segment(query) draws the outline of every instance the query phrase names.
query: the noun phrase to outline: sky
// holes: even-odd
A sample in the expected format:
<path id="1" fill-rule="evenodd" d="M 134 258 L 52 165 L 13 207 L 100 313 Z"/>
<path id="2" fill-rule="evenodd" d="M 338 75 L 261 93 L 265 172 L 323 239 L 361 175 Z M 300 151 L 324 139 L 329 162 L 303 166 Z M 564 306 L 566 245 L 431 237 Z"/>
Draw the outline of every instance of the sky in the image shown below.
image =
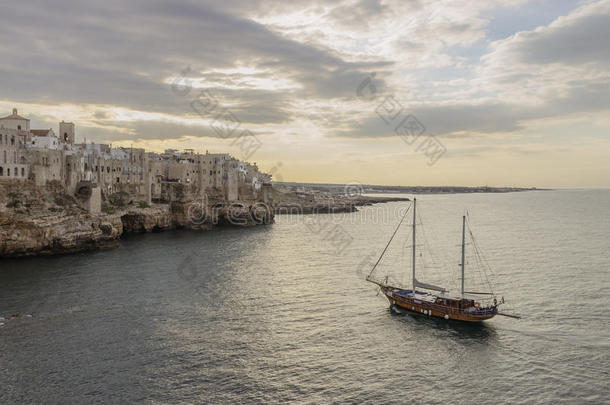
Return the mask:
<path id="1" fill-rule="evenodd" d="M 4 5 L 0 21 L 0 115 L 9 115 L 13 107 L 32 120 L 32 128 L 57 128 L 60 120 L 75 122 L 78 143 L 83 141 L 144 148 L 153 151 L 193 149 L 213 153 L 228 152 L 240 159 L 255 162 L 279 181 L 400 185 L 436 185 L 552 187 L 610 187 L 610 0 L 459 0 L 294 0 L 290 1 L 124 0 L 87 1 L 79 0 L 31 0 Z"/>

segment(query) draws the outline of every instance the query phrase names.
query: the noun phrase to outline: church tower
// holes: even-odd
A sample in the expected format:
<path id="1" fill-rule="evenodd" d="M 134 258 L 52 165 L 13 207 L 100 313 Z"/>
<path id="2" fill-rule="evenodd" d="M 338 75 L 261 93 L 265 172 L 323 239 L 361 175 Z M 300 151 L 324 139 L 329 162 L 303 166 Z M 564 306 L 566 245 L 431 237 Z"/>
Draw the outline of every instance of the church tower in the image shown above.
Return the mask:
<path id="1" fill-rule="evenodd" d="M 59 136 L 62 142 L 69 144 L 73 144 L 75 140 L 75 127 L 73 123 L 70 123 L 62 121 L 59 125 Z"/>

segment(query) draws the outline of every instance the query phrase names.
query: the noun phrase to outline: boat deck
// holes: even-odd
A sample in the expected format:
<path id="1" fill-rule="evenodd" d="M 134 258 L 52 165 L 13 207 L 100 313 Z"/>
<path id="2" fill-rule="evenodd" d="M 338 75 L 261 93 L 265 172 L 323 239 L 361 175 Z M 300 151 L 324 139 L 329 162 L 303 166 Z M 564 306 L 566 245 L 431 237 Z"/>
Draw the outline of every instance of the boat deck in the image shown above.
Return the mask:
<path id="1" fill-rule="evenodd" d="M 412 298 L 423 301 L 431 303 L 434 303 L 437 297 L 437 296 L 431 294 L 426 292 L 419 291 L 415 291 L 415 295 L 412 290 L 396 290 L 398 291 L 394 291 L 394 294 L 407 298 Z"/>
<path id="2" fill-rule="evenodd" d="M 399 305 L 408 310 L 416 312 L 421 312 L 427 315 L 442 317 L 448 316 L 444 319 L 478 320 L 469 318 L 480 316 L 485 317 L 491 317 L 497 313 L 497 306 L 480 308 L 473 305 L 467 308 L 458 308 L 436 303 L 437 298 L 447 298 L 443 295 L 435 295 L 428 292 L 408 290 L 409 289 L 392 289 L 385 294 L 392 303 L 399 297 L 412 300 L 405 308 L 405 302 Z"/>

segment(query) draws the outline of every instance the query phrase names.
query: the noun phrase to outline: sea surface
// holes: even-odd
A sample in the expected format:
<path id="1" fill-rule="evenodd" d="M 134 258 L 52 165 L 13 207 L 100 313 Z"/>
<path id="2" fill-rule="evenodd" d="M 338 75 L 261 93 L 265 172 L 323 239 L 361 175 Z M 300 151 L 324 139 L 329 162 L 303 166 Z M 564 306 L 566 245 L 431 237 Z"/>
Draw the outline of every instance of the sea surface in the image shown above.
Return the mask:
<path id="1" fill-rule="evenodd" d="M 418 280 L 438 284 L 459 282 L 461 217 L 468 209 L 469 223 L 489 267 L 493 290 L 505 298 L 504 312 L 522 315 L 521 320 L 498 316 L 481 325 L 462 324 L 396 313 L 374 285 L 364 281 L 409 203 L 399 202 L 369 206 L 356 213 L 277 217 L 274 225 L 245 229 L 225 228 L 210 232 L 179 231 L 129 236 L 117 249 L 62 256 L 0 261 L 0 403 L 317 403 L 422 404 L 432 403 L 509 404 L 554 403 L 610 403 L 610 190 L 564 190 L 495 194 L 417 195 L 423 233 L 418 245 Z M 405 232 L 400 232 L 373 274 L 409 283 L 409 213 Z M 467 244 L 466 287 L 488 274 L 475 269 L 474 243 Z"/>

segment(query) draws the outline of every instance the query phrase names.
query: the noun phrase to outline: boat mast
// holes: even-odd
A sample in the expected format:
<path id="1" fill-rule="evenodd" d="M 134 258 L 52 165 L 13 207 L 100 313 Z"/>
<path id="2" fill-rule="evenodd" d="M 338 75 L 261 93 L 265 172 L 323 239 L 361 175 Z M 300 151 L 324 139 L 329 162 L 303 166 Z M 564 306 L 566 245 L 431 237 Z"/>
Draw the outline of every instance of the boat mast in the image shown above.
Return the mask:
<path id="1" fill-rule="evenodd" d="M 415 276 L 416 258 L 416 197 L 413 200 L 413 215 L 412 238 L 413 245 L 412 250 L 412 276 L 413 290 L 413 294 L 415 294 L 416 286 Z"/>
<path id="2" fill-rule="evenodd" d="M 466 217 L 464 214 L 463 219 L 463 226 L 462 241 L 461 262 L 461 293 L 462 299 L 464 296 L 464 278 L 465 272 L 464 274 L 465 266 L 465 225 Z"/>
<path id="3" fill-rule="evenodd" d="M 374 283 L 380 286 L 385 286 L 385 285 L 375 280 L 371 277 L 377 266 L 380 262 L 390 245 L 396 234 L 400 228 L 401 225 L 408 213 L 409 208 L 407 208 L 399 223 L 387 244 L 377 261 L 366 278 L 366 280 Z"/>

